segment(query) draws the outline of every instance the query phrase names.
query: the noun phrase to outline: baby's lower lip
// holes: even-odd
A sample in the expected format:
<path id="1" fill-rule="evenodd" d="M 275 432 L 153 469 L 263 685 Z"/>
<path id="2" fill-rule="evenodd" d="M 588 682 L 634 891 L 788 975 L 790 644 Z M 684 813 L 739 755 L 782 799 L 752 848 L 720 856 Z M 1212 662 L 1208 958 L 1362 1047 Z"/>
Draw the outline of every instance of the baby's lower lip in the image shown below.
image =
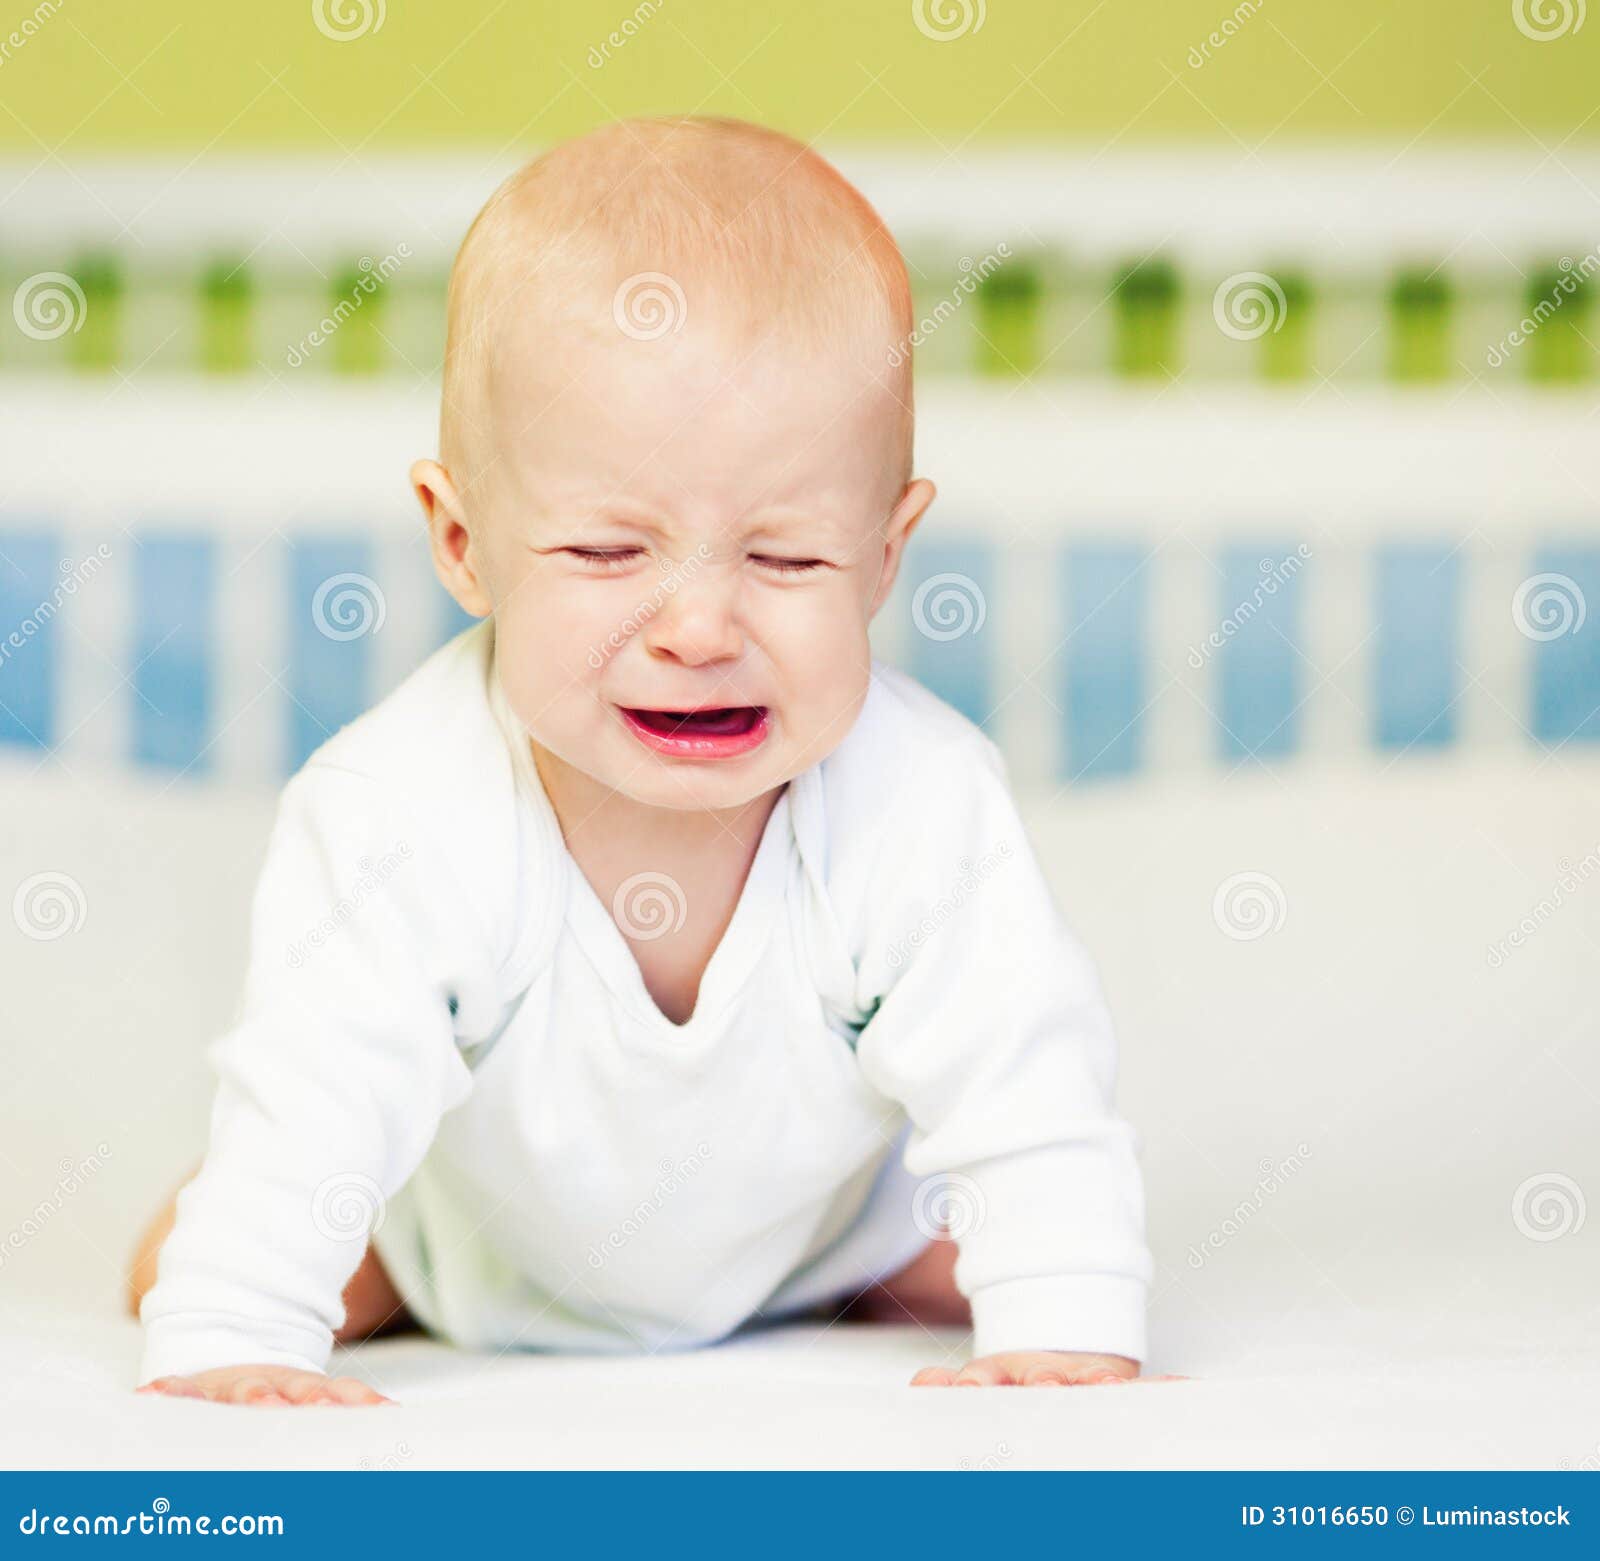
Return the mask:
<path id="1" fill-rule="evenodd" d="M 739 756 L 756 748 L 767 738 L 770 723 L 766 706 L 735 706 L 689 712 L 675 712 L 625 707 L 618 707 L 629 730 L 646 746 L 659 753 L 697 759 L 719 759 Z"/>

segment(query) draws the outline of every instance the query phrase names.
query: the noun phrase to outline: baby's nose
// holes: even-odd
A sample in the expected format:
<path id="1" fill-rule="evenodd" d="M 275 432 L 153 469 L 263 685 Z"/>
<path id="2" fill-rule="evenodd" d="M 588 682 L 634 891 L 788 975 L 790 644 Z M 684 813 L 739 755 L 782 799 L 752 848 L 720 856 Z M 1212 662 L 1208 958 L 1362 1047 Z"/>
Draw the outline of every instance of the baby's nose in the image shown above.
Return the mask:
<path id="1" fill-rule="evenodd" d="M 736 610 L 736 593 L 719 582 L 708 581 L 677 590 L 647 623 L 643 636 L 651 653 L 692 665 L 701 665 L 738 657 L 744 650 L 744 638 Z"/>

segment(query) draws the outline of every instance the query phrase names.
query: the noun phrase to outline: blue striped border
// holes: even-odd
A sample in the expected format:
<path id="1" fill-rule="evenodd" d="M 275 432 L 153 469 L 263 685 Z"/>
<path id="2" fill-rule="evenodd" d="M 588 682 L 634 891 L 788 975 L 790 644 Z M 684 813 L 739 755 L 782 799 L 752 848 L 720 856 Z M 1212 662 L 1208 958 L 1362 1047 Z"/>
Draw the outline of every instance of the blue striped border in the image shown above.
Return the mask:
<path id="1" fill-rule="evenodd" d="M 1573 543 L 1541 547 L 1534 556 L 1532 573 L 1558 576 L 1551 602 L 1555 615 L 1547 620 L 1531 614 L 1533 625 L 1540 634 L 1562 622 L 1572 623 L 1572 629 L 1534 641 L 1531 699 L 1533 732 L 1541 742 L 1557 744 L 1571 740 L 1600 741 L 1600 545 Z"/>
<path id="2" fill-rule="evenodd" d="M 205 536 L 146 533 L 136 540 L 133 557 L 134 755 L 139 762 L 172 770 L 206 772 L 216 707 L 216 543 Z"/>
<path id="3" fill-rule="evenodd" d="M 1297 552 L 1292 534 L 1268 534 L 1220 549 L 1206 611 L 1228 630 L 1188 693 L 1156 687 L 1157 642 L 1170 626 L 1153 621 L 1154 581 L 1164 562 L 1140 541 L 1090 538 L 1038 556 L 1047 573 L 1050 622 L 1030 642 L 1054 648 L 1040 667 L 1005 662 L 1008 631 L 998 544 L 970 537 L 920 546 L 897 588 L 895 612 L 912 613 L 920 592 L 924 623 L 903 634 L 903 659 L 912 675 L 972 719 L 1001 735 L 996 718 L 1024 675 L 1059 712 L 1058 774 L 1071 782 L 1127 776 L 1148 767 L 1153 699 L 1199 696 L 1215 716 L 1214 752 L 1225 763 L 1290 756 L 1305 742 L 1304 702 L 1344 695 L 1320 688 L 1307 651 L 1308 607 L 1320 585 L 1315 556 L 1293 573 L 1274 567 Z M 140 765 L 205 775 L 219 768 L 211 748 L 228 724 L 223 669 L 268 658 L 238 635 L 260 637 L 260 624 L 231 627 L 221 619 L 227 550 L 220 538 L 169 523 L 129 534 L 118 546 L 127 595 L 126 641 L 115 659 L 127 682 L 126 751 Z M 405 666 L 474 622 L 440 590 L 421 638 L 414 625 L 359 629 L 362 596 L 384 597 L 385 574 L 427 567 L 425 557 L 345 526 L 283 544 L 284 574 L 267 568 L 260 580 L 284 579 L 284 598 L 270 605 L 287 658 L 282 694 L 269 689 L 284 774 L 295 770 L 332 733 L 370 707 Z M 1378 751 L 1439 750 L 1460 742 L 1470 677 L 1468 629 L 1470 556 L 1443 541 L 1390 540 L 1370 549 L 1367 596 L 1349 601 L 1349 644 L 1364 640 L 1366 737 Z M 1600 542 L 1549 541 L 1527 553 L 1524 583 L 1549 576 L 1559 598 L 1552 618 L 1517 623 L 1508 601 L 1471 632 L 1498 636 L 1477 652 L 1499 665 L 1520 662 L 1527 668 L 1523 699 L 1505 715 L 1544 744 L 1600 741 Z M 65 740 L 62 694 L 77 603 L 63 592 L 65 537 L 43 522 L 0 534 L 0 744 L 39 751 Z M 253 602 L 253 575 L 233 580 L 236 601 Z M 408 577 L 404 601 L 424 601 Z"/>
<path id="4" fill-rule="evenodd" d="M 1458 549 L 1435 544 L 1395 544 L 1377 549 L 1374 588 L 1376 646 L 1372 661 L 1373 739 L 1381 749 L 1447 745 L 1456 739 L 1462 597 Z"/>
<path id="5" fill-rule="evenodd" d="M 20 531 L 0 536 L 0 701 L 0 743 L 48 749 L 56 740 L 58 626 L 51 598 L 60 578 L 60 542 L 52 531 Z"/>
<path id="6" fill-rule="evenodd" d="M 1143 757 L 1144 715 L 1148 695 L 1148 556 L 1141 547 L 1119 544 L 1073 546 L 1063 556 L 1061 588 L 1066 641 L 1059 667 L 1061 701 L 1065 716 L 1065 779 L 1078 780 L 1124 775 L 1139 769 Z"/>
<path id="7" fill-rule="evenodd" d="M 1305 675 L 1301 598 L 1307 571 L 1315 568 L 1314 562 L 1293 574 L 1273 574 L 1280 561 L 1295 554 L 1297 540 L 1279 536 L 1248 544 L 1230 544 L 1221 550 L 1218 561 L 1221 573 L 1216 601 L 1218 622 L 1233 621 L 1237 629 L 1224 643 L 1216 659 L 1219 754 L 1229 760 L 1286 756 L 1298 746 Z"/>

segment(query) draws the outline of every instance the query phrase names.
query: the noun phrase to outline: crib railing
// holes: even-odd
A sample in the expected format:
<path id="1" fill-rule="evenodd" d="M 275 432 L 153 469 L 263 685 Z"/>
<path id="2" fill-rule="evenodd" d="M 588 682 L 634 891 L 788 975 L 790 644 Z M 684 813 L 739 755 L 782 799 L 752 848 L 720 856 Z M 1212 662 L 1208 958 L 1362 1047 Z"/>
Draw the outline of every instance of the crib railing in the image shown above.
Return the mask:
<path id="1" fill-rule="evenodd" d="M 1215 150 L 994 152 L 973 148 L 934 157 L 837 149 L 838 160 L 878 205 L 901 241 L 914 285 L 918 372 L 1017 379 L 1252 380 L 1303 385 L 1488 381 L 1583 385 L 1600 373 L 1589 280 L 1600 267 L 1600 234 L 1573 182 L 1600 184 L 1600 159 L 1569 147 L 1558 161 L 1478 148 L 1454 152 L 1411 148 L 1340 152 L 1290 151 L 1236 157 Z M 27 373 L 424 378 L 436 371 L 442 348 L 444 286 L 456 242 L 512 160 L 499 158 L 363 160 L 358 177 L 315 161 L 210 159 L 194 167 L 149 160 L 73 166 L 0 164 L 0 296 L 10 300 L 13 329 L 0 334 L 0 369 Z"/>
<path id="2" fill-rule="evenodd" d="M 1600 464 L 1585 398 L 1415 390 L 1354 401 L 1327 386 L 1313 400 L 1280 391 L 1123 392 L 936 382 L 919 396 L 919 465 L 941 488 L 874 631 L 875 645 L 994 734 L 1020 782 L 1055 785 L 1179 768 L 1216 773 L 1369 749 L 1396 757 L 1471 747 L 1556 746 L 1600 739 Z M 0 747 L 68 762 L 134 762 L 177 777 L 276 780 L 467 622 L 434 580 L 404 474 L 409 460 L 434 448 L 436 400 L 431 387 L 231 386 L 179 380 L 107 387 L 70 382 L 7 391 L 13 495 L 0 518 Z"/>

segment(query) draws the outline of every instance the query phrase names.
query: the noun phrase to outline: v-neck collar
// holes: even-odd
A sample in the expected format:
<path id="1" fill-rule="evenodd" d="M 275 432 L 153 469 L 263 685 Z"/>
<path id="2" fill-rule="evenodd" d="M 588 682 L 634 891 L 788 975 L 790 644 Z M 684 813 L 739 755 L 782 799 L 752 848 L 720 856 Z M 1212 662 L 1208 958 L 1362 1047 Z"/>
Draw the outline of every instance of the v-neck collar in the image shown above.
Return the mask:
<path id="1" fill-rule="evenodd" d="M 649 992 L 634 952 L 565 844 L 553 807 L 534 766 L 529 764 L 531 800 L 554 830 L 562 857 L 566 890 L 566 920 L 595 967 L 615 995 L 637 1019 L 668 1036 L 684 1037 L 693 1034 L 723 1010 L 744 984 L 769 934 L 772 907 L 782 900 L 794 837 L 790 800 L 794 782 L 787 784 L 769 814 L 732 915 L 703 972 L 692 1013 L 681 1025 L 667 1018 Z"/>

